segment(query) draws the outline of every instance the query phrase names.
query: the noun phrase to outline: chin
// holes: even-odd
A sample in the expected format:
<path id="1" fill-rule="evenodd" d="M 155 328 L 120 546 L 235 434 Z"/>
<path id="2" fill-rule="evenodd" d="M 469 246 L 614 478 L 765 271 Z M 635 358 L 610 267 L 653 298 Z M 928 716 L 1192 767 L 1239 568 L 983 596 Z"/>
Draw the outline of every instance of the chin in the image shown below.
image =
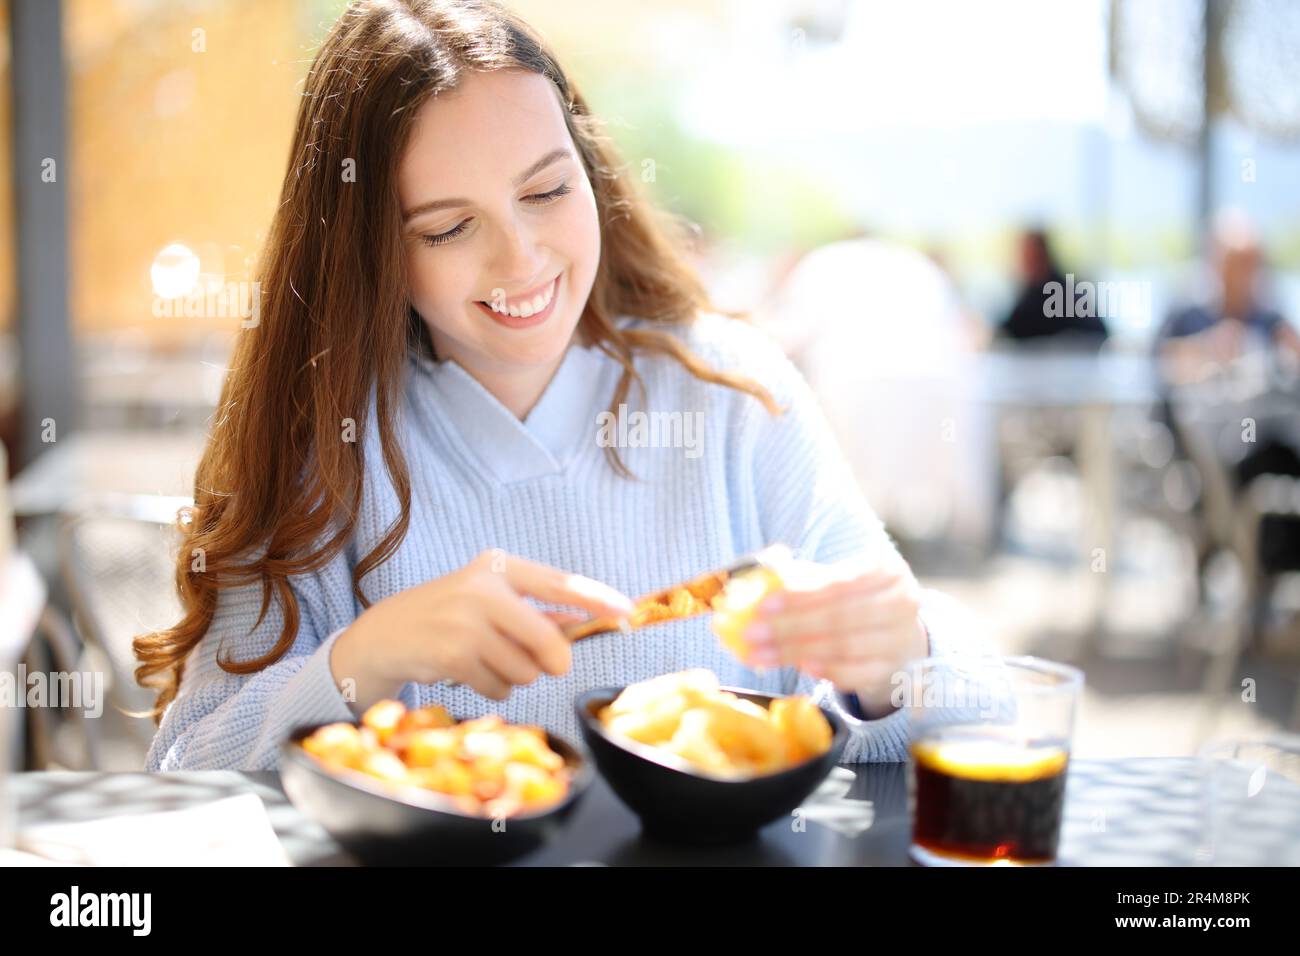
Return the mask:
<path id="1" fill-rule="evenodd" d="M 515 341 L 500 344 L 499 351 L 494 350 L 493 355 L 501 361 L 513 364 L 533 366 L 544 365 L 556 362 L 561 358 L 572 341 L 574 329 L 571 325 L 568 329 L 548 330 L 545 335 L 539 335 L 536 341 L 526 342 Z"/>
<path id="2" fill-rule="evenodd" d="M 563 355 L 572 340 L 576 324 L 554 325 L 548 322 L 546 326 L 524 332 L 504 330 L 499 335 L 496 330 L 472 330 L 475 334 L 461 338 L 462 348 L 479 356 L 479 361 L 498 366 L 535 367 L 557 362 Z"/>

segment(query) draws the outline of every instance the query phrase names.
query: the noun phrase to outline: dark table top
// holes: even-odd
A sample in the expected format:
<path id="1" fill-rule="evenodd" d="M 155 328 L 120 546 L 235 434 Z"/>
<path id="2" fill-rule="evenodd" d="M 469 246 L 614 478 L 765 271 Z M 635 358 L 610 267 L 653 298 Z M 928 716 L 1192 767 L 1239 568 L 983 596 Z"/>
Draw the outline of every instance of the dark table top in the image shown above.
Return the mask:
<path id="1" fill-rule="evenodd" d="M 1225 825 L 1236 827 L 1230 838 L 1232 862 L 1257 865 L 1300 864 L 1300 790 L 1282 777 L 1253 799 L 1254 816 L 1210 812 L 1204 796 L 1202 765 L 1192 758 L 1136 758 L 1113 760 L 1073 759 L 1070 767 L 1059 861 L 1062 865 L 1197 866 L 1223 859 L 1205 855 L 1212 836 L 1222 845 Z M 657 842 L 641 836 L 638 819 L 621 803 L 598 775 L 558 840 L 516 862 L 525 865 L 908 865 L 907 764 L 861 764 L 839 767 L 793 817 L 768 825 L 753 842 L 731 847 L 692 848 Z M 291 861 L 299 865 L 347 865 L 353 862 L 319 826 L 299 813 L 282 792 L 277 772 L 202 771 L 153 774 L 50 771 L 18 774 L 11 781 L 19 806 L 19 825 L 104 818 L 114 815 L 178 809 L 252 791 L 262 800 L 272 825 Z"/>

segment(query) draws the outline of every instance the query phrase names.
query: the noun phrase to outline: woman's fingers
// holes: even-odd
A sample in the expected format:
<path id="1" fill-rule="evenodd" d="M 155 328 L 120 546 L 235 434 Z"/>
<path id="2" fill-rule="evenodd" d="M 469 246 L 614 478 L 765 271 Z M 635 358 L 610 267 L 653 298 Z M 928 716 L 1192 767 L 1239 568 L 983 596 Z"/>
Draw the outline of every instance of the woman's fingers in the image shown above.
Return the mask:
<path id="1" fill-rule="evenodd" d="M 856 664 L 877 660 L 892 653 L 892 648 L 886 646 L 883 640 L 880 646 L 864 648 L 847 633 L 806 639 L 778 644 L 773 647 L 779 664 L 783 666 L 826 665 L 835 663 Z"/>
<path id="2" fill-rule="evenodd" d="M 498 675 L 483 661 L 477 657 L 465 662 L 458 678 L 460 683 L 467 685 L 483 696 L 496 700 L 505 700 L 510 694 L 512 686 Z"/>
<path id="3" fill-rule="evenodd" d="M 916 610 L 913 602 L 908 599 L 908 583 L 900 580 L 884 591 L 846 594 L 839 600 L 805 607 L 793 607 L 764 615 L 756 620 L 746 632 L 746 639 L 752 643 L 781 645 L 820 641 L 831 635 L 854 634 L 885 627 L 903 618 L 914 616 Z"/>
<path id="4" fill-rule="evenodd" d="M 566 673 L 571 663 L 570 644 L 557 624 L 541 611 L 527 603 L 516 594 L 506 593 L 488 601 L 488 619 L 501 633 L 513 641 L 531 656 L 540 668 L 553 675 Z"/>
<path id="5" fill-rule="evenodd" d="M 530 654 L 507 634 L 498 634 L 497 639 L 488 641 L 482 649 L 481 658 L 493 673 L 510 686 L 522 686 L 532 683 L 540 676 L 541 670 L 537 663 Z"/>
<path id="6" fill-rule="evenodd" d="M 777 591 L 759 604 L 758 609 L 761 620 L 775 615 L 831 608 L 853 600 L 872 597 L 896 585 L 900 578 L 896 571 L 879 568 L 862 574 L 830 581 L 817 587 L 790 587 Z"/>
<path id="7" fill-rule="evenodd" d="M 566 611 L 544 610 L 542 613 L 558 626 L 562 629 L 567 626 L 588 620 L 588 615 L 578 612 Z"/>
<path id="8" fill-rule="evenodd" d="M 499 571 L 516 592 L 550 603 L 580 607 L 597 616 L 623 616 L 633 613 L 634 605 L 630 598 L 604 583 L 581 575 L 569 573 L 520 557 L 499 552 L 489 552 L 486 558 L 494 571 Z"/>

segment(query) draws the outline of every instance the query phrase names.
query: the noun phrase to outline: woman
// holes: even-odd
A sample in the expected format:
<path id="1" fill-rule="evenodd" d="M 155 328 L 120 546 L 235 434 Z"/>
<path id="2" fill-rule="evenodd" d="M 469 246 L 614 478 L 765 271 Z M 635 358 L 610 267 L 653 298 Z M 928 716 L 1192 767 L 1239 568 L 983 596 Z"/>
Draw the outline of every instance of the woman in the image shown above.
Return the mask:
<path id="1" fill-rule="evenodd" d="M 159 689 L 150 769 L 276 767 L 278 744 L 296 724 L 349 719 L 379 698 L 399 697 L 410 707 L 439 702 L 460 718 L 491 712 L 577 738 L 571 700 L 581 691 L 702 665 L 727 682 L 776 691 L 829 693 L 853 728 L 846 760 L 903 760 L 907 717 L 890 699 L 892 672 L 952 639 L 921 605 L 917 583 L 855 486 L 803 381 L 777 348 L 744 321 L 713 313 L 703 291 L 632 188 L 582 98 L 531 30 L 494 3 L 380 0 L 352 5 L 330 32 L 308 75 L 280 205 L 262 257 L 260 322 L 242 333 L 184 528 L 177 578 L 186 615 L 173 629 L 137 638 L 138 679 Z M 722 649 L 704 617 L 569 645 L 559 626 L 576 616 L 627 612 L 628 597 L 672 584 L 776 541 L 839 571 L 817 586 L 783 592 L 750 631 L 756 651 L 743 663 Z"/>

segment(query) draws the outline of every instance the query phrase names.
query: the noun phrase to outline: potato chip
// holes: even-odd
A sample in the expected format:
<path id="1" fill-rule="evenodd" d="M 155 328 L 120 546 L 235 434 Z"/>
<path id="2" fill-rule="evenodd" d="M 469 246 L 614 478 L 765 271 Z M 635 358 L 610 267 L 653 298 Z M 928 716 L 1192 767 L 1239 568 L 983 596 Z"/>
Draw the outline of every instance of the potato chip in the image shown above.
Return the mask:
<path id="1" fill-rule="evenodd" d="M 610 714 L 616 714 L 643 710 L 648 705 L 673 694 L 678 694 L 694 700 L 718 693 L 719 680 L 712 671 L 700 668 L 660 676 L 629 685 L 608 707 Z"/>
<path id="2" fill-rule="evenodd" d="M 831 727 L 819 708 L 805 696 L 775 699 L 770 708 L 720 688 L 716 675 L 701 668 L 661 676 L 630 685 L 596 715 L 608 732 L 675 754 L 703 771 L 730 776 L 771 773 L 829 750 L 832 736 Z"/>
<path id="3" fill-rule="evenodd" d="M 684 714 L 677 730 L 663 749 L 680 757 L 702 769 L 719 773 L 733 773 L 737 767 L 716 740 L 713 726 L 715 718 L 711 711 L 704 709 L 694 709 Z"/>
<path id="4" fill-rule="evenodd" d="M 830 747 L 832 735 L 831 728 L 818 707 L 805 697 L 790 697 L 773 701 L 769 711 L 773 725 L 783 734 L 790 748 L 789 759 L 793 762 L 799 762 L 824 752 Z"/>

